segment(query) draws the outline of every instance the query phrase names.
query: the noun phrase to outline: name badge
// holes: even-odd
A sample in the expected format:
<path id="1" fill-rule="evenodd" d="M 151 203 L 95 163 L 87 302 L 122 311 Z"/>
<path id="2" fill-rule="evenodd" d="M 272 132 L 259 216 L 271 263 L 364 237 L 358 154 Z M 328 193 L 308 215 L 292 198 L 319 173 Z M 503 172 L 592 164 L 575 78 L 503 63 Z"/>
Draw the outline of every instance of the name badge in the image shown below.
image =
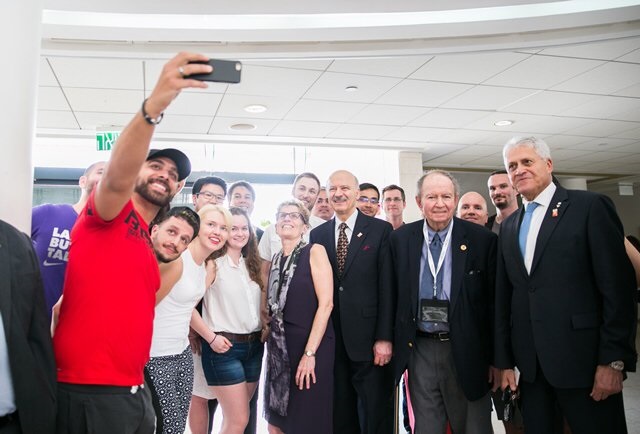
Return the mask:
<path id="1" fill-rule="evenodd" d="M 427 322 L 448 323 L 449 300 L 429 299 L 420 299 L 420 321 Z"/>

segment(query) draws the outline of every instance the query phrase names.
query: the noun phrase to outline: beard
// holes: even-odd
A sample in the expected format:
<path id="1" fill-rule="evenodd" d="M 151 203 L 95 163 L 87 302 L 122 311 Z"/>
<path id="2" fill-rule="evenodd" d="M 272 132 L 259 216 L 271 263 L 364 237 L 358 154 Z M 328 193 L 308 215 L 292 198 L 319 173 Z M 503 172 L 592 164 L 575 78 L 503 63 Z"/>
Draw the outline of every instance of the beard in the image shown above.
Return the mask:
<path id="1" fill-rule="evenodd" d="M 154 205 L 160 207 L 164 207 L 169 205 L 175 194 L 165 193 L 166 194 L 159 193 L 150 189 L 150 184 L 154 182 L 161 182 L 167 187 L 167 191 L 169 191 L 169 186 L 167 182 L 162 180 L 154 179 L 149 179 L 146 181 L 142 181 L 138 180 L 135 186 L 134 191 L 138 194 L 144 199 Z"/>
<path id="2" fill-rule="evenodd" d="M 156 257 L 158 263 L 168 263 L 173 261 L 177 259 L 180 255 L 175 247 L 176 246 L 171 245 L 172 249 L 176 251 L 175 254 L 167 255 L 159 251 L 158 247 L 164 247 L 159 240 L 158 242 L 158 236 L 152 234 L 151 238 L 152 240 L 153 250 Z"/>
<path id="3" fill-rule="evenodd" d="M 174 256 L 176 257 L 171 257 L 164 255 L 159 252 L 155 250 L 154 251 L 155 255 L 158 262 L 159 263 L 169 263 L 175 260 L 180 256 L 178 255 Z"/>
<path id="4" fill-rule="evenodd" d="M 497 209 L 501 210 L 506 209 L 509 207 L 510 203 L 505 200 L 506 201 L 499 202 L 494 204 Z"/>

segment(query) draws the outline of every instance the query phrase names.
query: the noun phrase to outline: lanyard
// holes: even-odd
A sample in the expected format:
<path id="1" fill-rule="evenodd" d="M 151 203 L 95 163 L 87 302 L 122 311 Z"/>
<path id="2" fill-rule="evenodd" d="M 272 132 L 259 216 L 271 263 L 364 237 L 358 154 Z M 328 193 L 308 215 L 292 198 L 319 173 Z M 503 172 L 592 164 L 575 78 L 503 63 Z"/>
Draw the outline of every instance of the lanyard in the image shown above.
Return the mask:
<path id="1" fill-rule="evenodd" d="M 434 265 L 433 256 L 432 256 L 429 244 L 429 239 L 427 225 L 426 220 L 423 226 L 423 231 L 425 242 L 427 245 L 427 255 L 429 267 L 431 273 L 433 277 L 433 298 L 435 299 L 437 296 L 437 276 L 441 269 L 445 259 L 447 250 L 450 243 L 453 225 L 453 218 L 450 224 L 450 226 L 442 246 L 442 249 L 438 261 L 437 267 Z"/>

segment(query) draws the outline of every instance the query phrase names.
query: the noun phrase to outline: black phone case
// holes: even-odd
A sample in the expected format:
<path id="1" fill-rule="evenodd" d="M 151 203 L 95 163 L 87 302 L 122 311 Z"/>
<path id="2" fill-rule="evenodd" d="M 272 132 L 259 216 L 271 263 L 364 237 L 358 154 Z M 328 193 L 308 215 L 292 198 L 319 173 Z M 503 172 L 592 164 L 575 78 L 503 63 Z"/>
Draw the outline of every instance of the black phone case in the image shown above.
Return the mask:
<path id="1" fill-rule="evenodd" d="M 239 83 L 241 79 L 242 62 L 236 61 L 214 59 L 211 59 L 207 62 L 189 62 L 192 63 L 207 64 L 207 63 L 213 67 L 213 71 L 208 74 L 194 74 L 187 77 L 189 78 L 203 81 L 232 83 Z"/>

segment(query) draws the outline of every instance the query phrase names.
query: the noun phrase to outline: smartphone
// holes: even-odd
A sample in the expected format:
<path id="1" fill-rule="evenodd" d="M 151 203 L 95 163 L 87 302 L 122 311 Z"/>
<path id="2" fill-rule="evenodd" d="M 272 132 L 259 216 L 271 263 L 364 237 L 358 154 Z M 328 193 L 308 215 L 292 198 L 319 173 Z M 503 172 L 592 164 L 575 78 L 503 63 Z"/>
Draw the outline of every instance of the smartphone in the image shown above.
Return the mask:
<path id="1" fill-rule="evenodd" d="M 239 83 L 241 79 L 242 62 L 238 61 L 212 59 L 207 62 L 197 61 L 189 63 L 207 64 L 211 65 L 213 69 L 211 73 L 205 74 L 194 74 L 189 76 L 189 78 L 204 81 L 231 83 Z"/>

